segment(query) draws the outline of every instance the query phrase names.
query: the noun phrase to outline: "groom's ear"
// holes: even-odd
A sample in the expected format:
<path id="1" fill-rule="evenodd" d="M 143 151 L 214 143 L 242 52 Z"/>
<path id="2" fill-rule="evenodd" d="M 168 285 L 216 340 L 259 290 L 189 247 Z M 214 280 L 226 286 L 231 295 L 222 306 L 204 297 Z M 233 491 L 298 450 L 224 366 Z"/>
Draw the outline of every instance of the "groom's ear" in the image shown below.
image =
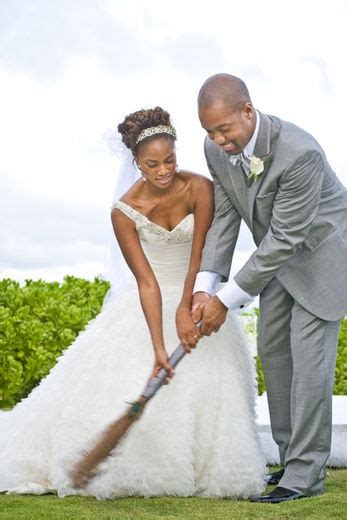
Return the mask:
<path id="1" fill-rule="evenodd" d="M 242 113 L 243 112 L 247 119 L 252 119 L 254 112 L 254 108 L 251 102 L 247 102 L 243 105 L 242 109 Z"/>

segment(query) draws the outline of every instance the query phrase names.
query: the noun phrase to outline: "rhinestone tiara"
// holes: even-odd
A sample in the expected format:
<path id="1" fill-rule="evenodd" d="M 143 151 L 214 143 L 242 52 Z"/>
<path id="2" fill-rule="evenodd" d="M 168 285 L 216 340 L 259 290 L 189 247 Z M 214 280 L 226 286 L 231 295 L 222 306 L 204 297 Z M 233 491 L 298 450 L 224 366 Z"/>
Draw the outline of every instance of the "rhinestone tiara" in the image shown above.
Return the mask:
<path id="1" fill-rule="evenodd" d="M 157 125 L 159 126 L 150 127 L 143 130 L 141 132 L 137 138 L 136 141 L 136 145 L 141 141 L 146 138 L 154 135 L 163 133 L 170 134 L 175 140 L 176 138 L 176 133 L 175 129 L 171 126 L 165 125 Z"/>

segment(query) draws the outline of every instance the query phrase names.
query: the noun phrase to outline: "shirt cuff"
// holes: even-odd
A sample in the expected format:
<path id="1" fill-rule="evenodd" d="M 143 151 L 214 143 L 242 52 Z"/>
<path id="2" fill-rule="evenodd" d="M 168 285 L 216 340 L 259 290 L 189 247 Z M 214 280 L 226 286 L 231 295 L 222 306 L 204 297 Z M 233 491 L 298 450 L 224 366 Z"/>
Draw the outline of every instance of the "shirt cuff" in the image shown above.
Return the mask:
<path id="1" fill-rule="evenodd" d="M 209 271 L 202 271 L 197 274 L 193 290 L 193 294 L 197 292 L 205 292 L 211 295 L 215 294 L 217 287 L 223 277 L 217 273 Z"/>
<path id="2" fill-rule="evenodd" d="M 244 308 L 248 306 L 255 298 L 244 291 L 238 286 L 234 280 L 231 280 L 225 284 L 224 287 L 217 292 L 216 295 L 220 300 L 229 310 L 234 311 L 242 312 Z"/>

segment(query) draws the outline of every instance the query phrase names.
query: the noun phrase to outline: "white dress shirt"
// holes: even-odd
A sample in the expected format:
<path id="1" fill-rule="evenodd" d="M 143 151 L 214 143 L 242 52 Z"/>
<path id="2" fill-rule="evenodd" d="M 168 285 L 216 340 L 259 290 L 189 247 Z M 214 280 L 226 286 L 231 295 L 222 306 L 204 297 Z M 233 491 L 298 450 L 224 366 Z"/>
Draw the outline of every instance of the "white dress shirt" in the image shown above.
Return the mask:
<path id="1" fill-rule="evenodd" d="M 222 277 L 217 273 L 209 271 L 201 271 L 197 274 L 193 292 L 193 294 L 197 292 L 205 292 L 211 295 L 216 295 L 220 300 L 229 310 L 241 312 L 244 308 L 252 302 L 255 298 L 244 291 L 238 286 L 234 280 L 230 280 L 224 284 L 222 288 L 218 287 L 221 281 Z M 260 118 L 258 113 L 256 110 L 256 124 L 254 132 L 250 140 L 243 150 L 241 154 L 234 155 L 230 155 L 229 160 L 235 166 L 238 161 L 241 161 L 243 169 L 246 175 L 248 175 L 248 162 L 253 153 L 259 130 Z"/>
<path id="2" fill-rule="evenodd" d="M 245 163 L 244 159 L 249 162 L 250 159 L 253 154 L 256 142 L 258 136 L 260 121 L 260 117 L 257 111 L 255 111 L 256 115 L 256 124 L 254 132 L 250 140 L 243 150 L 240 154 L 232 155 L 229 156 L 229 161 L 235 166 L 238 161 L 242 161 L 241 162 L 243 166 Z M 247 176 L 248 173 L 245 172 Z"/>

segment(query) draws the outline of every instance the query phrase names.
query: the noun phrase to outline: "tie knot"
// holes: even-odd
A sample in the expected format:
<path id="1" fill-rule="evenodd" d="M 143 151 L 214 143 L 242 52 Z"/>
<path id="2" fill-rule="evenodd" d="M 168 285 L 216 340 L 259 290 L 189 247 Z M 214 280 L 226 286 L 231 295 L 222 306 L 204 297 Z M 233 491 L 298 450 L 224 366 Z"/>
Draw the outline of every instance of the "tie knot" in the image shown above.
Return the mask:
<path id="1" fill-rule="evenodd" d="M 231 155 L 229 158 L 230 163 L 234 166 L 241 163 L 241 154 L 236 154 L 238 155 Z"/>
<path id="2" fill-rule="evenodd" d="M 229 160 L 233 166 L 240 164 L 245 168 L 249 169 L 250 159 L 250 158 L 247 153 L 244 150 L 240 153 L 235 155 L 231 155 L 229 158 Z"/>

